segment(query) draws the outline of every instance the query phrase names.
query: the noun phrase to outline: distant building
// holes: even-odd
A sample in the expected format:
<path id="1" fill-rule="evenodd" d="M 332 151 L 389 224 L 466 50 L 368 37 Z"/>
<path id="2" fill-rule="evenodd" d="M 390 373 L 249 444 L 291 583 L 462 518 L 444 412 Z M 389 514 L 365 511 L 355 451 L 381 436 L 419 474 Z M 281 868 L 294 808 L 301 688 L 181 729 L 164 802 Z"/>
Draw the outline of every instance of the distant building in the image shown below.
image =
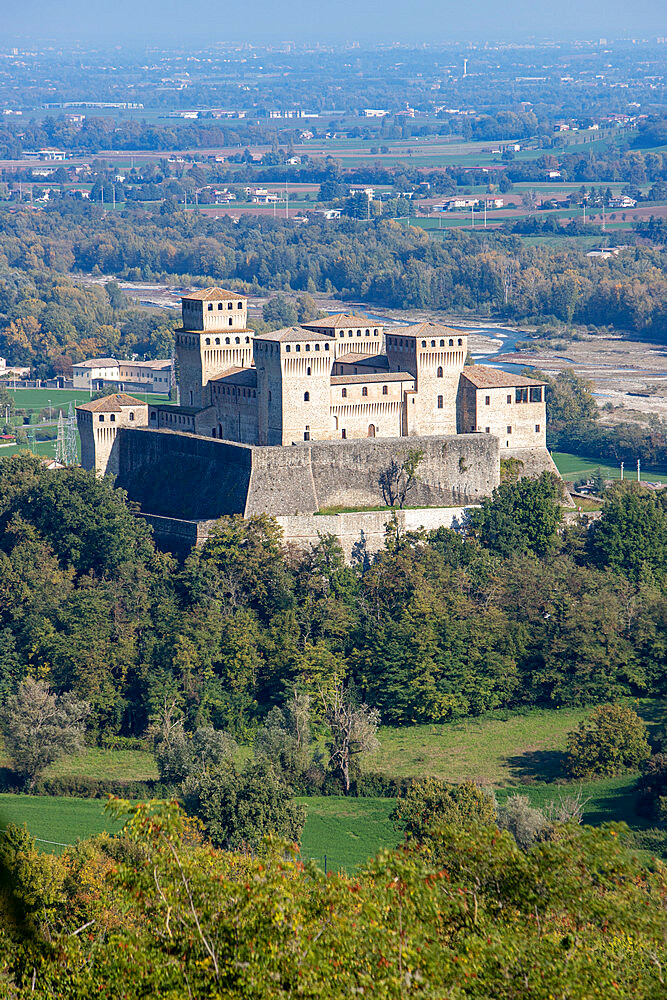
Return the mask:
<path id="1" fill-rule="evenodd" d="M 368 108 L 363 110 L 364 117 L 369 118 L 379 118 L 387 116 L 390 114 L 390 111 L 386 109 L 374 109 Z"/>
<path id="2" fill-rule="evenodd" d="M 611 198 L 609 202 L 609 208 L 616 209 L 623 208 L 621 209 L 634 208 L 637 204 L 636 200 L 626 195 Z"/>
<path id="3" fill-rule="evenodd" d="M 171 359 L 148 361 L 127 361 L 110 358 L 94 358 L 73 365 L 73 388 L 96 391 L 115 384 L 121 389 L 131 388 L 136 391 L 168 393 L 171 387 L 173 366 Z"/>

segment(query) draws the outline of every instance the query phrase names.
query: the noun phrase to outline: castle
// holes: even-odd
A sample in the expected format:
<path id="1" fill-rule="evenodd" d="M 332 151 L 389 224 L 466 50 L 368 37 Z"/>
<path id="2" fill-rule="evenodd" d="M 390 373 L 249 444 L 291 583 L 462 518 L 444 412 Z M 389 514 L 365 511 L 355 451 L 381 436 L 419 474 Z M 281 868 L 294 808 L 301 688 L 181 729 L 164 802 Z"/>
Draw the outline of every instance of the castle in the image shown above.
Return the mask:
<path id="1" fill-rule="evenodd" d="M 544 447 L 546 442 L 544 388 L 541 382 L 487 367 L 465 365 L 468 337 L 461 331 L 430 322 L 388 329 L 364 316 L 343 313 L 257 336 L 247 326 L 247 298 L 214 287 L 182 298 L 183 328 L 175 333 L 181 407 L 149 405 L 148 426 L 190 430 L 209 437 L 255 445 L 289 445 L 305 441 L 446 435 L 471 432 L 498 435 L 504 448 Z"/>
<path id="2" fill-rule="evenodd" d="M 174 335 L 181 405 L 143 403 L 123 393 L 88 402 L 77 409 L 84 467 L 113 474 L 146 514 L 193 523 L 231 513 L 312 514 L 329 505 L 377 504 L 383 502 L 378 483 L 385 468 L 415 447 L 423 453 L 418 486 L 410 501 L 416 505 L 435 506 L 475 503 L 499 483 L 501 457 L 520 458 L 528 475 L 553 467 L 547 451 L 544 383 L 486 366 L 466 365 L 468 346 L 465 332 L 432 322 L 387 328 L 363 315 L 341 313 L 257 336 L 247 325 L 247 297 L 213 287 L 182 297 L 182 327 Z"/>

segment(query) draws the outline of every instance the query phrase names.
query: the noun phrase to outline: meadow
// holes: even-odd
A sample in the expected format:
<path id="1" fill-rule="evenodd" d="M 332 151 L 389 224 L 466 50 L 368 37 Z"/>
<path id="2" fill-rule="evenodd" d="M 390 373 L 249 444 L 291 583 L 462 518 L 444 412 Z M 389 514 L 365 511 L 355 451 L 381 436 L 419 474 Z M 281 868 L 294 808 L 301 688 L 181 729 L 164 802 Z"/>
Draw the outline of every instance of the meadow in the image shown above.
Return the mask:
<path id="1" fill-rule="evenodd" d="M 627 821 L 632 829 L 642 830 L 647 824 L 635 814 L 635 774 L 576 783 L 564 782 L 563 769 L 567 733 L 589 712 L 586 708 L 551 710 L 531 710 L 524 713 L 500 712 L 460 723 L 380 728 L 380 750 L 367 760 L 367 769 L 399 777 L 433 776 L 452 781 L 474 779 L 493 791 L 501 805 L 511 794 L 525 794 L 533 805 L 541 807 L 565 794 L 578 794 L 584 802 L 584 821 L 595 824 L 612 821 Z M 353 870 L 382 848 L 395 846 L 401 837 L 389 818 L 395 801 L 388 798 L 313 797 L 298 799 L 308 808 L 301 846 L 302 859 L 314 859 L 319 866 L 331 869 Z M 0 794 L 0 825 L 25 822 L 43 850 L 58 851 L 80 839 L 118 830 L 120 824 L 104 810 L 105 800 Z M 154 758 L 148 751 L 90 748 L 53 766 L 46 772 L 50 777 L 80 776 L 115 782 L 149 780 L 158 776 Z M 667 721 L 667 702 L 641 698 L 631 703 L 651 728 Z M 240 756 L 247 756 L 248 748 L 242 748 Z"/>
<path id="2" fill-rule="evenodd" d="M 554 451 L 552 457 L 562 477 L 570 482 L 581 478 L 585 475 L 589 476 L 594 474 L 599 470 L 603 478 L 620 480 L 620 466 L 611 466 L 598 461 L 569 453 L 565 453 Z M 641 468 L 641 482 L 660 482 L 667 483 L 667 475 L 649 469 Z M 637 480 L 637 470 L 626 465 L 623 479 L 633 481 Z"/>

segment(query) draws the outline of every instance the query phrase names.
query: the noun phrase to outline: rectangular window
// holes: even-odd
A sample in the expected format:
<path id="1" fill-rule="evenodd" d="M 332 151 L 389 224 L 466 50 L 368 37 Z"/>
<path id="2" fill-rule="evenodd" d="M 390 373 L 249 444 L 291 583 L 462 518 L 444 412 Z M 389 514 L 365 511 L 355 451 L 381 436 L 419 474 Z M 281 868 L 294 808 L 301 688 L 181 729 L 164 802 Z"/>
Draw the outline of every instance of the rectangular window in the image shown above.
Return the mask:
<path id="1" fill-rule="evenodd" d="M 485 405 L 489 406 L 490 404 L 490 396 L 487 395 L 485 398 Z"/>
<path id="2" fill-rule="evenodd" d="M 530 402 L 542 402 L 542 386 L 536 387 L 530 387 Z"/>
<path id="3" fill-rule="evenodd" d="M 342 439 L 346 439 L 346 429 L 342 429 L 341 434 Z"/>
<path id="4" fill-rule="evenodd" d="M 507 404 L 511 404 L 512 400 L 512 399 L 511 395 L 508 394 L 506 398 L 507 402 Z"/>
<path id="5" fill-rule="evenodd" d="M 522 388 L 517 388 L 515 393 L 516 403 L 524 403 L 528 402 L 528 387 Z"/>
<path id="6" fill-rule="evenodd" d="M 485 428 L 485 433 L 490 433 L 490 428 L 488 427 Z"/>
<path id="7" fill-rule="evenodd" d="M 438 409 L 442 409 L 443 407 L 443 395 L 442 397 L 441 395 L 437 397 L 437 405 Z"/>
<path id="8" fill-rule="evenodd" d="M 535 427 L 535 432 L 538 433 L 540 432 L 540 424 L 536 424 Z"/>
<path id="9" fill-rule="evenodd" d="M 507 433 L 508 435 L 512 433 L 512 426 L 508 425 L 507 428 Z"/>

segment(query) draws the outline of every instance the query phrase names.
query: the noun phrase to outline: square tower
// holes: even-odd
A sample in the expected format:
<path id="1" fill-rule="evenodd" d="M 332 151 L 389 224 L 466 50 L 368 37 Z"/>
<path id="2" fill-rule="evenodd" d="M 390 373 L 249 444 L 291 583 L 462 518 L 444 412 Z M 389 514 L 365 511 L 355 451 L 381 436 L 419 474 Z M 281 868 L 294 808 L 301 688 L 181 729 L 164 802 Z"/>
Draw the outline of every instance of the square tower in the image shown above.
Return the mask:
<path id="1" fill-rule="evenodd" d="M 232 367 L 247 368 L 253 365 L 252 331 L 247 328 L 247 297 L 215 287 L 192 293 L 182 298 L 183 328 L 175 333 L 175 341 L 181 401 L 183 405 L 204 408 L 212 403 L 208 382 Z"/>
<path id="2" fill-rule="evenodd" d="M 408 434 L 425 436 L 457 433 L 457 396 L 460 376 L 464 366 L 467 353 L 467 336 L 460 331 L 434 323 L 427 322 L 403 328 L 394 328 L 386 332 L 386 350 L 391 370 L 408 372 L 416 377 L 416 392 L 407 399 L 405 424 Z"/>
<path id="3" fill-rule="evenodd" d="M 258 404 L 258 439 L 260 445 L 286 445 L 311 440 L 326 440 L 332 437 L 332 419 L 330 409 L 331 372 L 334 356 L 334 345 L 330 337 L 297 326 L 258 336 L 254 342 L 254 353 L 257 372 Z"/>

